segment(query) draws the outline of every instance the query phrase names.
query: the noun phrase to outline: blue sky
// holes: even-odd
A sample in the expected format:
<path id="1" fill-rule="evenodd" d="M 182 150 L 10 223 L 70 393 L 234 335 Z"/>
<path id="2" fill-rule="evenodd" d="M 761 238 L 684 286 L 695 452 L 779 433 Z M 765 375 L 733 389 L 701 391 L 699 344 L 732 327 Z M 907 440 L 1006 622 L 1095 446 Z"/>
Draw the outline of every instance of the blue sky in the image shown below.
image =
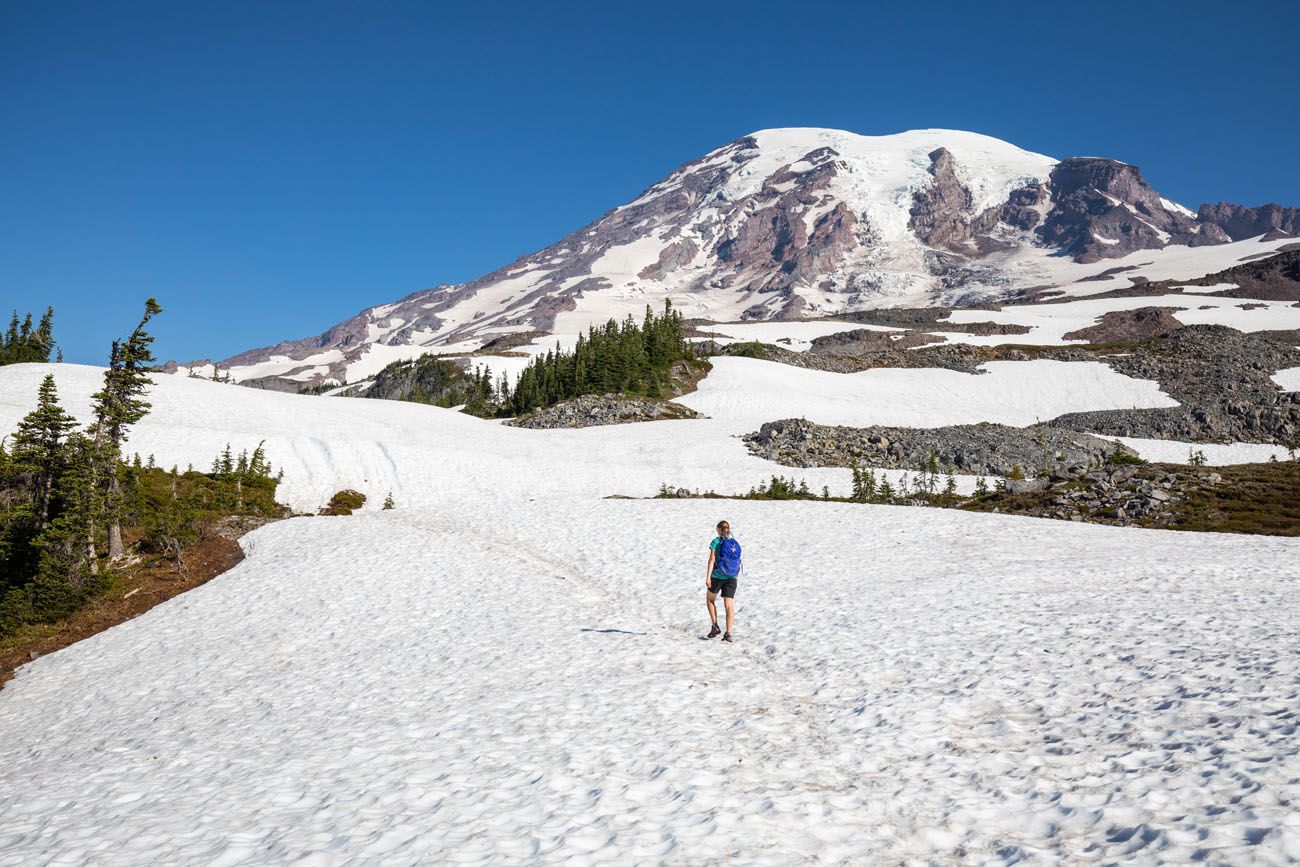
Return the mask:
<path id="1" fill-rule="evenodd" d="M 682 163 L 756 128 L 825 125 L 873 135 L 929 126 L 976 130 L 1052 156 L 1102 155 L 1137 163 L 1158 190 L 1192 207 L 1209 200 L 1300 205 L 1300 111 L 1296 111 L 1298 4 L 1266 2 L 985 3 L 551 2 L 130 2 L 0 2 L 0 309 L 56 307 L 56 331 L 69 361 L 99 363 L 111 338 L 129 328 L 144 297 L 153 293 L 168 308 L 156 328 L 161 359 L 222 358 L 243 349 L 315 333 L 363 308 L 439 283 L 467 280 L 548 244 L 638 193 Z"/>

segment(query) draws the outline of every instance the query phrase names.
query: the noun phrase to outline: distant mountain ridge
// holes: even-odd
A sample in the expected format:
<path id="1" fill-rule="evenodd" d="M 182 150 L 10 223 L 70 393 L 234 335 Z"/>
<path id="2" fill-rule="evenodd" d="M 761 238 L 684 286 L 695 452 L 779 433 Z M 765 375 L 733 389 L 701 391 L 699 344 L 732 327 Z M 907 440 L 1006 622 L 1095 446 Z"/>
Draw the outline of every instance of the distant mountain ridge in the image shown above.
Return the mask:
<path id="1" fill-rule="evenodd" d="M 1300 211 L 1279 206 L 1203 205 L 1195 212 L 1158 194 L 1135 166 L 1107 158 L 1079 157 L 1059 161 L 980 134 L 947 130 L 921 130 L 876 137 L 823 129 L 773 129 L 745 136 L 684 165 L 630 201 L 552 245 L 466 284 L 443 284 L 364 311 L 320 334 L 239 353 L 216 366 L 240 380 L 270 376 L 302 382 L 355 381 L 391 361 L 430 351 L 471 351 L 503 336 L 577 332 L 590 322 L 627 315 L 669 299 L 687 315 L 717 321 L 819 316 L 884 306 L 957 305 L 1000 298 L 1020 288 L 1065 285 L 1098 273 L 1097 263 L 1144 251 L 1215 246 L 1271 233 L 1283 237 L 1300 233 Z"/>

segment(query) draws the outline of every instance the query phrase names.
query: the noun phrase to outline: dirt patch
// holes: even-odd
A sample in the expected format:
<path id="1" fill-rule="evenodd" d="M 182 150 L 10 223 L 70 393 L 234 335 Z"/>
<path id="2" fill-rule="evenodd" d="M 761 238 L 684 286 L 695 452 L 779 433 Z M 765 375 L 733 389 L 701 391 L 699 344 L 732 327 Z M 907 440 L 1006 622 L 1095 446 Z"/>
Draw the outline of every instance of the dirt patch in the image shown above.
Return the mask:
<path id="1" fill-rule="evenodd" d="M 0 688 L 12 678 L 15 669 L 40 656 L 54 652 L 140 615 L 162 602 L 203 584 L 238 564 L 244 557 L 242 549 L 231 533 L 218 530 L 183 550 L 184 569 L 180 571 L 172 558 L 153 558 L 135 563 L 120 572 L 103 594 L 89 602 L 70 618 L 51 624 L 33 624 L 0 642 Z"/>

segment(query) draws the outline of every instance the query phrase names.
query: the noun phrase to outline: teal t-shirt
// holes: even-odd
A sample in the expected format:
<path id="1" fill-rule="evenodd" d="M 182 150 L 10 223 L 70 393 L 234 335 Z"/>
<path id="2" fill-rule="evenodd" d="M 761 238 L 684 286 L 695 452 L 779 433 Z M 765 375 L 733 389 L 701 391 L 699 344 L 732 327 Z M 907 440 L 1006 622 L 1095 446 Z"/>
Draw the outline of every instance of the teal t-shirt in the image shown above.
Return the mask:
<path id="1" fill-rule="evenodd" d="M 728 575 L 714 568 L 711 574 L 711 580 L 735 580 L 738 576 Z M 721 537 L 715 537 L 710 543 L 709 547 L 712 552 L 716 550 L 721 541 Z"/>

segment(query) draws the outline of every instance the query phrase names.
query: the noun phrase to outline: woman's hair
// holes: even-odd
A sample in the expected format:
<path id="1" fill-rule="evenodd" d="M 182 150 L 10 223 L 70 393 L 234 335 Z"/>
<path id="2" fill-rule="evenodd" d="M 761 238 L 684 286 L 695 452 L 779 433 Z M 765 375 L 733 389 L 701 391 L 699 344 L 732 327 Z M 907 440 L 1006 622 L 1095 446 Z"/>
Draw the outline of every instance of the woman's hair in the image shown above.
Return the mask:
<path id="1" fill-rule="evenodd" d="M 724 520 L 717 523 L 716 528 L 718 530 L 720 535 L 725 535 L 730 533 L 730 527 L 727 521 Z"/>

